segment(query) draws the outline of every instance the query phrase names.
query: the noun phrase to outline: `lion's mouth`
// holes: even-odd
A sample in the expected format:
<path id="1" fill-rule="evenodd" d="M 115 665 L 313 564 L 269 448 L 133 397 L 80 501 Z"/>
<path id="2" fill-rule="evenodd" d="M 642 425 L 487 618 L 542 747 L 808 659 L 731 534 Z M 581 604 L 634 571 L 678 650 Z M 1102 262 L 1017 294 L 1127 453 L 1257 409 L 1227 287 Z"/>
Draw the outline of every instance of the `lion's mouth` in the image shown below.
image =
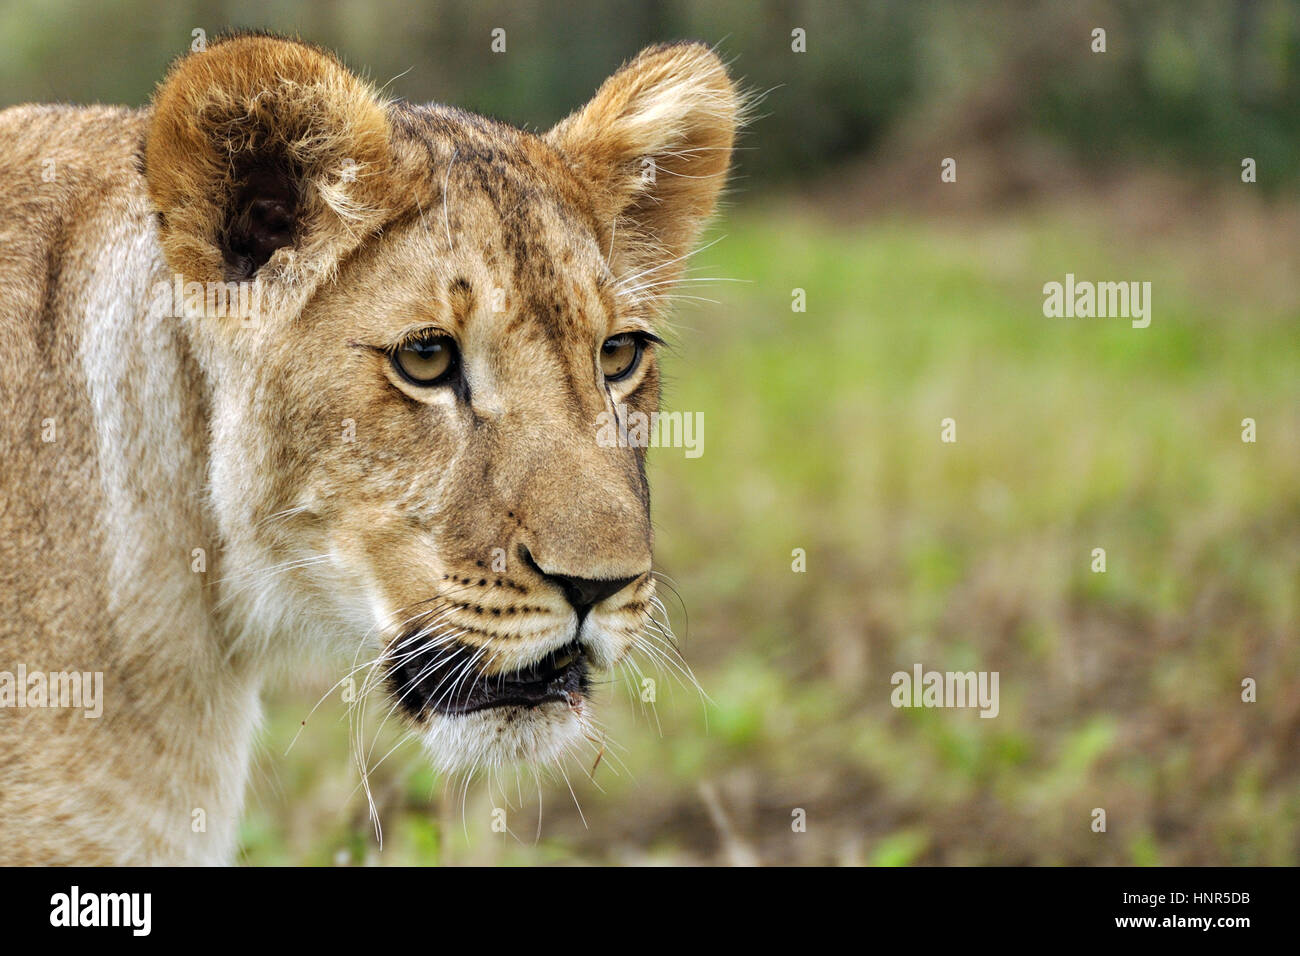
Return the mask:
<path id="1" fill-rule="evenodd" d="M 574 642 L 544 656 L 527 667 L 513 672 L 488 675 L 480 672 L 476 658 L 477 650 L 460 644 L 449 650 L 444 647 L 420 653 L 404 654 L 399 646 L 388 672 L 388 680 L 400 705 L 415 717 L 427 714 L 461 715 L 491 708 L 513 706 L 530 708 L 551 702 L 575 702 L 588 691 L 588 663 L 580 645 Z"/>

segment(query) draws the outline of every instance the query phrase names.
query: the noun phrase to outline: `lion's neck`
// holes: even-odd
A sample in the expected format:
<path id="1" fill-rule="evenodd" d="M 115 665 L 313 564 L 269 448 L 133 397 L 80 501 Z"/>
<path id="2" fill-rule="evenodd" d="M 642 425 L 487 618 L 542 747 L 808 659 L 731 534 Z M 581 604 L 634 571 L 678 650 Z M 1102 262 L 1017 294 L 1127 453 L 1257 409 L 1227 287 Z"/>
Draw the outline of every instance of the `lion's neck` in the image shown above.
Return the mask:
<path id="1" fill-rule="evenodd" d="M 207 501 L 209 410 L 203 375 L 192 357 L 179 318 L 149 313 L 150 291 L 156 281 L 170 281 L 153 236 L 134 209 L 135 229 L 124 230 L 118 248 L 103 257 L 126 283 L 91 281 L 86 286 L 86 324 L 80 354 L 92 407 L 100 485 L 100 511 L 110 631 L 96 636 L 115 665 L 106 682 L 104 713 L 121 760 L 131 760 L 140 786 L 124 808 L 141 816 L 139 859 L 226 862 L 233 852 L 253 738 L 259 717 L 259 668 L 234 653 L 215 613 L 214 586 L 220 544 Z"/>
<path id="2" fill-rule="evenodd" d="M 0 407 L 0 671 L 101 675 L 97 717 L 68 706 L 5 707 L 0 718 L 0 861 L 80 864 L 230 861 L 258 713 L 259 668 L 233 654 L 212 610 L 211 592 L 219 543 L 206 501 L 208 409 L 204 379 L 191 356 L 178 320 L 148 314 L 152 284 L 166 277 L 134 157 L 144 118 L 125 109 L 26 109 L 0 115 L 5 156 L 47 157 L 57 176 L 47 183 L 39 161 L 9 163 L 10 187 L 0 192 L 0 232 L 7 259 L 0 271 Z"/>

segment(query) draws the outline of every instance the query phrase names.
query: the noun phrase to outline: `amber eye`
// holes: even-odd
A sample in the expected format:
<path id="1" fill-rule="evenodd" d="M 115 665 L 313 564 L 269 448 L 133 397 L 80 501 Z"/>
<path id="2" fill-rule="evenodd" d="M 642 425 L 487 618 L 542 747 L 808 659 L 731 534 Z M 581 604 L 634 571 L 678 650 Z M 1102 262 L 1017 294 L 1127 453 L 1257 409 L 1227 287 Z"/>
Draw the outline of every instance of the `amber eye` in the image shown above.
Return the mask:
<path id="1" fill-rule="evenodd" d="M 644 340 L 635 334 L 623 333 L 607 339 L 601 347 L 600 362 L 602 372 L 607 382 L 615 382 L 626 378 L 632 374 L 638 366 L 644 349 Z"/>
<path id="2" fill-rule="evenodd" d="M 457 363 L 457 351 L 453 340 L 445 336 L 433 336 L 406 343 L 392 353 L 391 360 L 394 367 L 402 377 L 412 384 L 423 387 L 437 385 L 449 378 Z"/>

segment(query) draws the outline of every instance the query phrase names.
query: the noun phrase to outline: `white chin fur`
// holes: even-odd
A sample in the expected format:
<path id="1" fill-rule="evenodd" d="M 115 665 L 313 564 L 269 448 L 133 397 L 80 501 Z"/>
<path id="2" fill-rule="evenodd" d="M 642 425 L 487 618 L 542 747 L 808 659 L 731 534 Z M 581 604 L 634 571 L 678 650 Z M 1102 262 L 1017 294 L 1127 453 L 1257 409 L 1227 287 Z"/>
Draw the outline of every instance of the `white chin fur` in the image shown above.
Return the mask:
<path id="1" fill-rule="evenodd" d="M 422 735 L 423 746 L 434 767 L 444 773 L 522 763 L 555 763 L 583 739 L 581 724 L 570 706 L 561 702 L 554 702 L 531 708 L 514 707 L 492 708 L 463 715 L 434 715 L 429 718 Z"/>

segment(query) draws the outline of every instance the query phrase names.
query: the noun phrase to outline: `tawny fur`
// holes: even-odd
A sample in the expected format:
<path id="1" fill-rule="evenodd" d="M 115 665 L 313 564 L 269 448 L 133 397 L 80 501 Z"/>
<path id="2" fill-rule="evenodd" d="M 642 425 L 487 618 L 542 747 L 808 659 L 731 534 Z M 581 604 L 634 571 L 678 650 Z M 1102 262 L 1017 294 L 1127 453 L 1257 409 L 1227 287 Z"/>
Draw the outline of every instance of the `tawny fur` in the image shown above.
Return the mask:
<path id="1" fill-rule="evenodd" d="M 0 667 L 104 672 L 103 717 L 68 710 L 0 708 L 0 864 L 222 863 L 232 859 L 263 682 L 310 654 L 377 655 L 422 606 L 434 606 L 491 671 L 519 668 L 573 639 L 577 619 L 558 590 L 515 558 L 523 544 L 546 571 L 593 578 L 639 576 L 635 584 L 590 613 L 581 634 L 595 663 L 611 667 L 632 645 L 654 591 L 644 450 L 599 446 L 595 419 L 617 402 L 648 412 L 658 406 L 658 371 L 651 353 L 631 381 L 603 387 L 596 354 L 607 336 L 649 327 L 724 185 L 739 99 L 717 56 L 697 43 L 651 48 L 610 79 L 589 104 L 542 137 L 449 108 L 388 103 L 326 52 L 282 38 L 243 35 L 178 61 L 147 109 L 19 107 L 0 114 Z M 157 283 L 228 281 L 235 267 L 222 248 L 247 165 L 270 157 L 292 175 L 297 204 L 295 235 L 251 276 L 257 314 L 170 316 L 158 305 Z M 440 766 L 546 757 L 581 730 L 564 707 L 437 719 L 421 729 Z M 401 382 L 382 351 L 423 327 L 453 335 L 463 354 L 470 399 Z M 501 551 L 508 570 L 490 570 Z"/>

